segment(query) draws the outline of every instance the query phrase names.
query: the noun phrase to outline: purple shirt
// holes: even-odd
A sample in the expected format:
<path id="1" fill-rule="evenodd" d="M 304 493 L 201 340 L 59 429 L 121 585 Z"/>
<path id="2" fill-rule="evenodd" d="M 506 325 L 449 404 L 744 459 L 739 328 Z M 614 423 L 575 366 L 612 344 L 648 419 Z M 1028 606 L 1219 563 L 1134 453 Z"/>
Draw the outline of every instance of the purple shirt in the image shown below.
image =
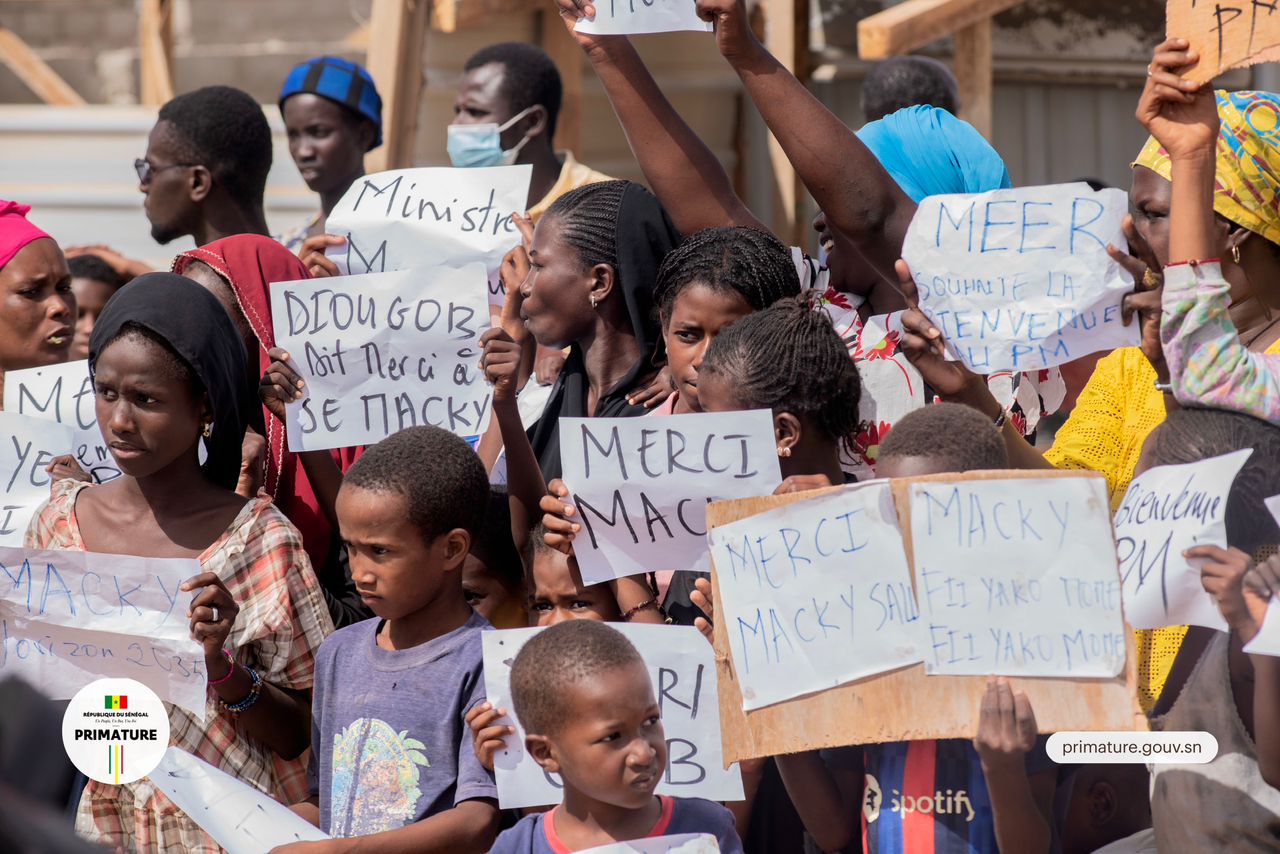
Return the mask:
<path id="1" fill-rule="evenodd" d="M 735 829 L 732 814 L 723 806 L 714 802 L 696 798 L 678 798 L 660 796 L 663 808 L 659 820 L 645 838 L 695 833 L 711 834 L 717 838 L 722 854 L 742 854 L 743 848 Z M 570 854 L 573 850 L 564 844 L 555 833 L 553 817 L 558 811 L 558 807 L 549 812 L 527 815 L 514 826 L 501 834 L 490 850 L 490 854 Z"/>
<path id="2" fill-rule="evenodd" d="M 324 641 L 317 656 L 312 714 L 312 749 L 309 771 L 311 794 L 319 796 L 322 829 L 335 837 L 361 836 L 395 829 L 445 811 L 466 800 L 497 797 L 493 776 L 477 760 L 464 714 L 485 699 L 480 631 L 491 626 L 474 613 L 463 627 L 413 648 L 391 652 L 377 646 L 376 635 L 384 621 L 374 618 L 338 630 Z"/>

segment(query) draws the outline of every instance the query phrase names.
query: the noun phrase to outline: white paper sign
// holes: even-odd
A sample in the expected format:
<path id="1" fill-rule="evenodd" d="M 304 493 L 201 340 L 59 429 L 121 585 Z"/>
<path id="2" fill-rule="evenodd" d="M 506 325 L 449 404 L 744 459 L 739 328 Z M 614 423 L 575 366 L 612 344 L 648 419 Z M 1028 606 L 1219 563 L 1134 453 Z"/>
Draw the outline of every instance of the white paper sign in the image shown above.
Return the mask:
<path id="1" fill-rule="evenodd" d="M 478 338 L 489 326 L 483 265 L 475 263 L 459 267 L 443 267 L 271 284 L 272 315 L 277 344 L 289 352 L 296 370 L 307 381 L 303 399 L 289 405 L 288 436 L 290 448 L 301 451 L 372 444 L 409 426 L 431 424 L 470 439 L 483 433 L 489 414 L 491 390 L 478 367 L 481 351 Z"/>
<path id="2" fill-rule="evenodd" d="M 1120 582 L 1104 480 L 1100 477 L 1066 478 L 973 480 L 948 483 L 918 483 L 910 485 L 911 529 L 918 598 L 927 629 L 926 672 L 930 674 L 1113 678 L 1122 671 L 1126 652 L 1126 633 L 1121 605 Z"/>
<path id="3" fill-rule="evenodd" d="M 709 834 L 681 834 L 677 835 L 648 838 L 616 843 L 583 850 L 582 854 L 719 854 L 720 848 L 717 839 Z"/>
<path id="4" fill-rule="evenodd" d="M 277 846 L 298 842 L 327 840 L 329 836 L 269 796 L 177 747 L 170 747 L 148 779 L 230 854 L 262 854 Z"/>
<path id="5" fill-rule="evenodd" d="M 57 453 L 73 453 L 84 470 L 99 484 L 119 477 L 120 472 L 100 431 L 95 413 L 95 395 L 86 359 L 52 366 L 6 372 L 4 379 L 4 411 L 69 425 L 74 431 L 73 445 Z"/>
<path id="6" fill-rule="evenodd" d="M 131 678 L 146 685 L 167 702 L 177 705 L 204 720 L 207 682 L 202 647 L 191 638 L 187 609 L 191 594 L 178 590 L 182 582 L 200 573 L 198 561 L 99 554 L 79 551 L 47 551 L 1 548 L 0 553 L 0 678 L 13 674 L 24 679 L 52 699 L 69 699 L 85 685 L 104 677 Z"/>
<path id="7" fill-rule="evenodd" d="M 1105 253 L 1107 245 L 1125 246 L 1120 224 L 1127 211 L 1127 196 L 1118 189 L 1094 190 L 1082 183 L 994 191 L 975 195 L 938 195 L 921 201 L 902 247 L 918 290 L 920 309 L 939 327 L 954 355 L 974 371 L 986 375 L 1000 370 L 1027 371 L 1056 366 L 1094 352 L 1138 344 L 1139 327 L 1122 325 L 1121 300 L 1133 287 L 1132 277 Z"/>
<path id="8" fill-rule="evenodd" d="M 698 631 L 692 627 L 619 623 L 611 624 L 634 644 L 646 662 L 661 712 L 668 749 L 667 767 L 656 791 L 660 794 L 724 801 L 742 800 L 742 781 L 737 765 L 724 769 L 714 651 Z M 512 713 L 504 722 L 516 726 L 516 733 L 507 739 L 508 747 L 498 752 L 494 759 L 500 806 L 505 809 L 559 804 L 563 796 L 558 777 L 546 773 L 524 749 L 525 732 L 514 716 L 510 692 L 510 667 L 520 649 L 540 628 L 486 631 L 482 633 L 486 695 L 490 703 Z"/>
<path id="9" fill-rule="evenodd" d="M 713 25 L 698 18 L 695 3 L 690 0 L 598 0 L 594 3 L 597 14 L 594 19 L 579 19 L 574 27 L 577 32 L 595 35 L 612 35 L 641 34 L 686 31 L 713 32 Z"/>
<path id="10" fill-rule="evenodd" d="M 585 585 L 660 569 L 698 570 L 707 566 L 706 511 L 707 501 L 770 495 L 781 482 L 772 415 L 766 410 L 628 418 L 561 418 L 560 441 L 563 478 L 577 511 L 576 521 L 581 525 L 573 546 Z"/>
<path id="11" fill-rule="evenodd" d="M 74 431 L 69 427 L 5 411 L 0 414 L 0 546 L 22 546 L 28 526 L 34 514 L 49 498 L 52 479 L 46 470 L 53 458 L 69 452 L 75 441 Z"/>
<path id="12" fill-rule="evenodd" d="M 723 620 L 746 712 L 922 661 L 925 640 L 888 481 L 870 481 L 829 495 L 791 504 L 712 529 L 711 538 L 720 597 L 716 604 L 718 618 Z"/>
<path id="13" fill-rule="evenodd" d="M 1234 479 L 1253 451 L 1247 449 L 1194 463 L 1151 468 L 1132 481 L 1115 515 L 1115 529 L 1122 572 L 1125 614 L 1133 628 L 1146 629 L 1180 625 L 1196 625 L 1226 632 L 1227 625 L 1213 599 L 1202 587 L 1200 568 L 1183 557 L 1183 551 L 1197 545 L 1226 546 L 1225 514 L 1228 494 Z"/>
<path id="14" fill-rule="evenodd" d="M 517 166 L 461 169 L 442 167 L 401 169 L 367 175 L 354 183 L 326 219 L 326 232 L 347 238 L 347 243 L 327 250 L 345 276 L 438 266 L 462 266 L 477 262 L 484 264 L 489 275 L 490 301 L 501 306 L 503 293 L 498 274 L 503 255 L 522 241 L 511 215 L 526 210 L 532 166 Z"/>

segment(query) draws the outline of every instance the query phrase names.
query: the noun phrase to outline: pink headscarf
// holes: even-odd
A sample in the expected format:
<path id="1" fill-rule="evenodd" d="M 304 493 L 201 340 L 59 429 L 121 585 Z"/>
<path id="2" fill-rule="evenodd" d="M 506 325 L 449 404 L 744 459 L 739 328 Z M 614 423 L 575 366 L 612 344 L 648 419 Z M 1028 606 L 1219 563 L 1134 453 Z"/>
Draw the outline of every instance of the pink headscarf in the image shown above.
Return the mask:
<path id="1" fill-rule="evenodd" d="M 26 215 L 30 210 L 30 206 L 0 199 L 0 268 L 6 266 L 18 252 L 34 240 L 51 237 L 48 234 L 28 221 Z"/>

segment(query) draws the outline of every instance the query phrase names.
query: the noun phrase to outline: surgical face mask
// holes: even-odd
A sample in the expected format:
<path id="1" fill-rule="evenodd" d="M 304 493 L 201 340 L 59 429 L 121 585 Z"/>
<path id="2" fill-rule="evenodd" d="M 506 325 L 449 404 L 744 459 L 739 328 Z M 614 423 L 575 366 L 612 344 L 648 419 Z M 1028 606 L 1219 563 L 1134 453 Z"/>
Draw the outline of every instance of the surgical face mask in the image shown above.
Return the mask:
<path id="1" fill-rule="evenodd" d="M 512 165 L 529 138 L 525 136 L 519 143 L 509 150 L 501 148 L 501 134 L 535 108 L 531 107 L 522 111 L 500 126 L 495 123 L 469 124 L 452 124 L 448 126 L 447 149 L 452 165 L 458 168 L 473 168 Z"/>

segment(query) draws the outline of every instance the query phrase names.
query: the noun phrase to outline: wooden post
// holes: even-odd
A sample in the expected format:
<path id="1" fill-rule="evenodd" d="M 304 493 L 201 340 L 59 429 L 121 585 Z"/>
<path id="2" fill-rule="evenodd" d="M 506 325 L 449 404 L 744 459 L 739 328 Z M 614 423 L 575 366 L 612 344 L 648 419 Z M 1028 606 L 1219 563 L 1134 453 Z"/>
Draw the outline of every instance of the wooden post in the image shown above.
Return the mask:
<path id="1" fill-rule="evenodd" d="M 957 32 L 966 27 L 989 19 L 999 13 L 1021 4 L 1025 0 L 908 0 L 863 19 L 858 23 L 858 52 L 861 59 L 876 60 L 911 52 L 927 44 Z"/>
<path id="2" fill-rule="evenodd" d="M 958 30 L 955 35 L 954 71 L 957 79 L 962 117 L 975 127 L 988 140 L 992 140 L 992 109 L 993 87 L 992 52 L 992 22 L 990 18 Z"/>
<path id="3" fill-rule="evenodd" d="M 143 104 L 155 106 L 163 105 L 174 96 L 173 69 L 172 0 L 142 0 L 139 11 L 139 51 L 140 99 Z"/>
<path id="4" fill-rule="evenodd" d="M 803 83 L 807 82 L 809 70 L 809 47 L 808 0 L 762 0 L 765 34 L 765 45 L 777 60 Z M 799 221 L 799 200 L 803 191 L 794 169 L 777 140 L 770 133 L 768 147 L 776 189 L 776 208 L 772 226 L 775 233 L 794 244 L 803 245 L 804 226 Z"/>
<path id="5" fill-rule="evenodd" d="M 565 27 L 556 11 L 540 10 L 541 45 L 556 65 L 560 73 L 563 87 L 563 98 L 558 120 L 554 145 L 557 150 L 569 150 L 577 154 L 580 149 L 582 128 L 583 68 L 584 59 L 581 48 Z"/>
<path id="6" fill-rule="evenodd" d="M 86 104 L 84 99 L 59 75 L 50 67 L 16 34 L 4 27 L 0 27 L 0 62 L 6 66 L 38 97 L 47 104 L 57 106 L 78 106 Z"/>
<path id="7" fill-rule="evenodd" d="M 367 66 L 380 92 L 383 102 L 383 145 L 366 155 L 366 169 L 371 172 L 413 166 L 420 104 L 424 80 L 424 50 L 428 11 L 428 0 L 373 0 Z"/>

